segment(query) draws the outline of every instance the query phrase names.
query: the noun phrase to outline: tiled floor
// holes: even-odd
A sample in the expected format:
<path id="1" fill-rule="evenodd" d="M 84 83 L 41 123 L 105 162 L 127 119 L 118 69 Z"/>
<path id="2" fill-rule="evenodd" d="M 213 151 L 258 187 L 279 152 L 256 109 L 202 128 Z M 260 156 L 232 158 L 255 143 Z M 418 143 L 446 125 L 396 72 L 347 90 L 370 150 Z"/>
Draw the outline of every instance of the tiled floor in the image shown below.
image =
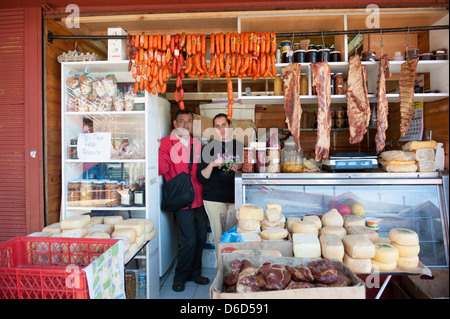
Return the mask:
<path id="1" fill-rule="evenodd" d="M 191 281 L 185 283 L 185 290 L 182 292 L 176 292 L 172 290 L 173 279 L 175 271 L 175 267 L 173 266 L 168 272 L 168 273 L 160 279 L 160 299 L 210 299 L 210 294 L 209 289 L 215 277 L 217 272 L 217 268 L 203 268 L 202 272 L 202 276 L 206 277 L 210 279 L 210 283 L 207 285 L 198 285 Z"/>

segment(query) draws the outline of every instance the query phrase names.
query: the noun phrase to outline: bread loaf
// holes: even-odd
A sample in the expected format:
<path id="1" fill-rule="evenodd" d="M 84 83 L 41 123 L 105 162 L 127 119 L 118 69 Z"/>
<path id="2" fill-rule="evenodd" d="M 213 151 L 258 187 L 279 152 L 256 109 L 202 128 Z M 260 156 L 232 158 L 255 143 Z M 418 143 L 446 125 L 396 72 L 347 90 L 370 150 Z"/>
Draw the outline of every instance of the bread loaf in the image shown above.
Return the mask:
<path id="1" fill-rule="evenodd" d="M 321 221 L 323 226 L 336 226 L 343 227 L 344 223 L 344 221 L 342 216 L 336 209 L 332 209 L 326 213 L 322 216 Z"/>
<path id="2" fill-rule="evenodd" d="M 412 141 L 408 142 L 402 146 L 402 150 L 407 151 L 411 151 L 424 148 L 431 148 L 433 149 L 437 147 L 437 142 L 432 140 L 433 141 Z"/>
<path id="3" fill-rule="evenodd" d="M 338 235 L 332 234 L 323 234 L 325 235 L 321 235 L 319 239 L 321 247 L 321 250 L 323 258 L 339 260 L 339 261 L 343 261 L 344 254 L 345 252 L 343 244 L 341 239 Z"/>
<path id="4" fill-rule="evenodd" d="M 293 241 L 293 251 L 295 257 L 304 258 L 321 258 L 321 250 L 320 243 L 318 237 L 313 234 L 303 233 L 295 233 L 292 235 Z"/>
<path id="5" fill-rule="evenodd" d="M 357 259 L 372 259 L 375 255 L 375 247 L 374 243 L 369 240 L 366 236 L 359 234 L 352 234 L 350 235 L 345 235 L 342 239 L 346 253 L 351 257 Z"/>
<path id="6" fill-rule="evenodd" d="M 418 245 L 419 243 L 419 239 L 417 233 L 409 229 L 403 228 L 395 228 L 390 230 L 389 235 L 389 239 L 390 239 L 392 243 L 396 243 L 402 245 Z"/>
<path id="7" fill-rule="evenodd" d="M 244 204 L 239 208 L 237 216 L 238 220 L 251 220 L 262 221 L 264 217 L 264 212 L 262 208 L 258 206 L 251 204 Z"/>
<path id="8" fill-rule="evenodd" d="M 88 215 L 74 215 L 76 216 L 71 216 L 65 219 L 60 222 L 60 226 L 61 230 L 69 230 L 82 228 L 86 226 L 90 223 L 90 216 Z"/>

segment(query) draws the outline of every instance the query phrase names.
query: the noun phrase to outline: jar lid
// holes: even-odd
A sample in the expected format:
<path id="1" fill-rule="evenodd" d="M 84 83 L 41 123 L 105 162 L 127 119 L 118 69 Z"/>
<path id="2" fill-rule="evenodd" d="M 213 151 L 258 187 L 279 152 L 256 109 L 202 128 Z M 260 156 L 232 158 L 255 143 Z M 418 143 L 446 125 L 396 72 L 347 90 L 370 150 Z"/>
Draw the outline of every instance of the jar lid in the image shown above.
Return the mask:
<path id="1" fill-rule="evenodd" d="M 316 52 L 319 50 L 315 49 L 309 49 L 305 52 Z"/>
<path id="2" fill-rule="evenodd" d="M 299 52 L 307 52 L 305 50 L 299 49 L 300 50 L 295 50 L 294 53 Z"/>
<path id="3" fill-rule="evenodd" d="M 331 51 L 330 55 L 331 54 L 336 54 L 341 52 L 339 51 Z"/>
<path id="4" fill-rule="evenodd" d="M 336 73 L 335 76 L 342 76 L 344 74 L 340 73 Z"/>

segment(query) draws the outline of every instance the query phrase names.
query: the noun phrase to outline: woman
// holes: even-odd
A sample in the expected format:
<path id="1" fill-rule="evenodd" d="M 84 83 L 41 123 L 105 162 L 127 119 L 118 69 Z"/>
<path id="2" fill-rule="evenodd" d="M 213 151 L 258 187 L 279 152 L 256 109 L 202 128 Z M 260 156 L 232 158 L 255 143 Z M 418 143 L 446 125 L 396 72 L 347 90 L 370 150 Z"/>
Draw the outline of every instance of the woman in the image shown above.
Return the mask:
<path id="1" fill-rule="evenodd" d="M 232 138 L 232 128 L 231 121 L 227 119 L 227 115 L 223 113 L 218 113 L 213 120 L 213 126 L 215 130 L 215 138 L 203 147 L 201 163 L 198 165 L 197 176 L 198 181 L 203 184 L 203 199 L 205 208 L 209 218 L 211 228 L 213 233 L 216 249 L 216 256 L 218 251 L 218 243 L 220 240 L 222 232 L 220 218 L 220 214 L 234 208 L 234 197 L 235 193 L 234 180 L 235 172 L 241 169 L 242 163 L 241 159 L 244 145 L 240 142 Z"/>

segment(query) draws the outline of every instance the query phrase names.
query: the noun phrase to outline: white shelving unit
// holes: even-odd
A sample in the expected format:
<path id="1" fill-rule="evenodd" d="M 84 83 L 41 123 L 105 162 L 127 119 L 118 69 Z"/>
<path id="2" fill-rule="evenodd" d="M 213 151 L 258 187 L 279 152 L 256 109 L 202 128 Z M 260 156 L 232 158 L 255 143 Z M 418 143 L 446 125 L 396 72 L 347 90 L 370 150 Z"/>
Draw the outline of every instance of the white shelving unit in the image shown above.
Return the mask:
<path id="1" fill-rule="evenodd" d="M 433 60 L 431 61 L 419 61 L 416 73 L 430 73 L 430 85 L 433 90 L 439 90 L 439 93 L 416 93 L 413 99 L 417 102 L 430 102 L 440 100 L 445 98 L 449 98 L 449 60 Z M 272 96 L 273 92 L 266 92 L 266 94 L 247 96 L 243 95 L 242 84 L 241 79 L 238 79 L 238 98 L 241 104 L 284 104 L 284 96 Z M 370 102 L 375 102 L 379 62 L 374 62 L 362 61 L 362 64 L 366 66 L 368 76 L 369 90 L 369 98 Z M 308 82 L 308 95 L 301 95 L 300 100 L 302 104 L 317 104 L 317 96 L 312 95 L 311 72 L 310 63 L 302 63 L 301 72 L 307 74 Z M 348 70 L 348 62 L 330 62 L 331 73 L 342 73 L 346 77 Z M 390 61 L 389 65 L 391 74 L 400 73 L 401 64 L 405 61 Z M 346 95 L 332 95 L 331 100 L 331 104 L 337 104 L 346 103 Z M 388 102 L 399 103 L 399 94 L 387 94 Z M 287 63 L 276 63 L 277 74 L 282 74 L 282 68 L 288 65 Z"/>
<path id="2" fill-rule="evenodd" d="M 62 107 L 61 117 L 62 163 L 62 174 L 61 178 L 62 190 L 61 219 L 76 214 L 82 214 L 90 212 L 103 216 L 112 215 L 121 215 L 126 218 L 139 218 L 152 219 L 158 235 L 146 244 L 140 253 L 133 258 L 140 259 L 145 259 L 147 284 L 146 299 L 159 299 L 159 246 L 160 184 L 158 178 L 158 158 L 154 151 L 158 149 L 159 127 L 154 122 L 159 116 L 158 104 L 160 98 L 145 92 L 145 96 L 135 96 L 134 103 L 144 103 L 145 110 L 141 111 L 76 112 L 68 112 L 66 107 L 69 96 L 66 81 L 69 76 L 77 74 L 89 73 L 92 78 L 114 74 L 118 83 L 134 83 L 134 79 L 128 71 L 128 61 L 97 61 L 93 62 L 70 62 L 62 63 L 61 95 Z M 145 207 L 134 206 L 128 207 L 117 205 L 113 207 L 85 205 L 79 205 L 68 202 L 68 182 L 86 179 L 94 181 L 99 178 L 120 181 L 124 181 L 128 178 L 131 184 L 139 178 L 145 178 Z M 83 132 L 83 125 L 87 120 L 92 126 L 93 132 L 111 132 L 111 137 L 121 139 L 128 138 L 131 145 L 133 139 L 139 140 L 145 150 L 143 158 L 106 158 L 94 163 L 85 162 L 76 158 L 69 158 L 69 149 L 71 142 Z"/>

